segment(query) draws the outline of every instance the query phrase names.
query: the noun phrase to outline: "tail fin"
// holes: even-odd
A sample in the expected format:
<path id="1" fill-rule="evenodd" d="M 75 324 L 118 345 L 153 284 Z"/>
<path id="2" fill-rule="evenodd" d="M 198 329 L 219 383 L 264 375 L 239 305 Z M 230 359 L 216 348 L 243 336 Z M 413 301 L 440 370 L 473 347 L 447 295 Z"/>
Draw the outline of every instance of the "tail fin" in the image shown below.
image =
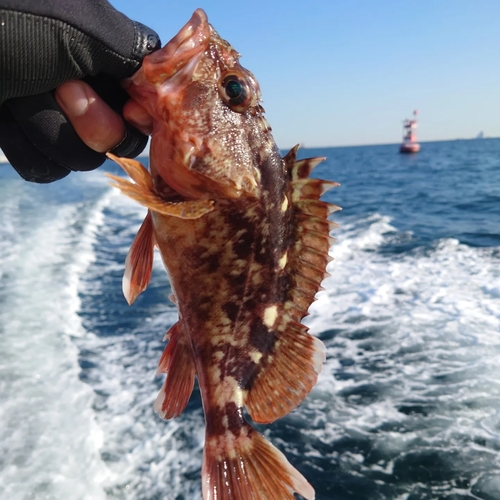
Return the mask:
<path id="1" fill-rule="evenodd" d="M 247 423 L 245 422 L 241 428 L 241 433 L 237 437 L 228 429 L 223 435 L 211 436 L 207 434 L 205 446 L 202 474 L 202 484 L 204 500 L 276 500 L 295 500 L 294 492 L 298 493 L 308 500 L 314 500 L 315 496 L 314 490 L 304 477 L 291 465 L 283 454 Z"/>

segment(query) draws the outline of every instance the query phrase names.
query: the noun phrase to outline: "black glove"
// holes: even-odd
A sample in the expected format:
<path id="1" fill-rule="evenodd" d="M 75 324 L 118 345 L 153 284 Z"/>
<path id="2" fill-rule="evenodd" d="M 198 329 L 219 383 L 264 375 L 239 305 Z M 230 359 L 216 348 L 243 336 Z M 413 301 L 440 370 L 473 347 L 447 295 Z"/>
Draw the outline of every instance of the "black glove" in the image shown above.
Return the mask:
<path id="1" fill-rule="evenodd" d="M 138 69 L 144 57 L 160 47 L 160 40 L 156 33 L 142 24 L 132 21 L 117 11 L 105 0 L 0 0 L 0 147 L 14 167 L 24 179 L 36 182 L 51 182 L 65 176 L 72 170 L 91 170 L 104 163 L 105 155 L 88 148 L 78 136 L 54 99 L 54 88 L 71 79 L 84 79 L 119 114 L 129 97 L 119 84 L 120 79 L 130 76 Z M 135 157 L 144 149 L 148 138 L 126 123 L 126 138 L 112 151 L 119 156 Z"/>

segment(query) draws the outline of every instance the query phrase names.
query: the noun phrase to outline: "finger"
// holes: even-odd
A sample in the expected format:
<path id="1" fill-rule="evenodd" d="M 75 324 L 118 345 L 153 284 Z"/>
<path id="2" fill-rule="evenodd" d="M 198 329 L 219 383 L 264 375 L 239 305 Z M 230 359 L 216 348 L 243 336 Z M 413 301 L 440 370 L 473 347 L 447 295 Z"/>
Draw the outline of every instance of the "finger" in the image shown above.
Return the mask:
<path id="1" fill-rule="evenodd" d="M 40 155 L 44 155 L 48 161 L 71 170 L 92 170 L 101 165 L 106 159 L 105 155 L 94 150 L 85 145 L 79 137 L 50 92 L 33 96 L 17 98 L 6 101 L 2 107 L 8 110 L 12 120 L 16 123 L 16 135 L 23 134 L 26 140 L 30 142 Z M 16 141 L 17 146 L 14 161 L 23 162 L 23 142 Z M 32 168 L 37 169 L 37 163 L 33 163 Z M 15 166 L 12 159 L 11 163 Z"/>
<path id="2" fill-rule="evenodd" d="M 120 115 L 111 109 L 88 84 L 78 80 L 71 80 L 58 87 L 55 94 L 56 101 L 64 112 L 82 141 L 89 147 L 95 151 L 103 153 L 112 149 L 122 141 L 125 135 L 125 125 Z"/>
<path id="3" fill-rule="evenodd" d="M 141 131 L 145 135 L 151 135 L 153 131 L 153 119 L 146 109 L 134 100 L 130 99 L 125 105 L 123 109 L 123 114 L 124 118 L 136 128 Z"/>

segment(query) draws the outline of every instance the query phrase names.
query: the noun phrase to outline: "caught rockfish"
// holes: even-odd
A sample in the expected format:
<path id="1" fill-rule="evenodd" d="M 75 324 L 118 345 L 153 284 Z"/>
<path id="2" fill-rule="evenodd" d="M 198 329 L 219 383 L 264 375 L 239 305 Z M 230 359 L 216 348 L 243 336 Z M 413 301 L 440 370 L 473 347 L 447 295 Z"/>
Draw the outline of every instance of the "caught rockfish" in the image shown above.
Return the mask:
<path id="1" fill-rule="evenodd" d="M 126 82 L 126 90 L 154 118 L 149 171 L 135 161 L 113 157 L 131 177 L 133 182 L 112 175 L 118 189 L 150 209 L 127 256 L 123 290 L 129 304 L 146 288 L 151 277 L 154 245 L 159 249 L 169 275 L 180 318 L 166 335 L 169 341 L 157 369 L 167 375 L 154 409 L 165 419 L 179 416 L 187 404 L 197 375 L 206 419 L 206 435 L 202 473 L 202 489 L 205 500 L 293 500 L 295 491 L 307 499 L 314 499 L 314 489 L 286 458 L 244 419 L 244 407 L 255 422 L 269 423 L 285 415 L 302 402 L 316 382 L 325 357 L 323 344 L 300 323 L 324 279 L 331 239 L 328 234 L 334 224 L 326 219 L 337 207 L 318 200 L 322 194 L 337 183 L 308 178 L 311 171 L 323 158 L 296 161 L 296 147 L 283 158 L 273 139 L 261 105 L 259 85 L 252 74 L 238 64 L 239 54 L 214 31 L 202 9 L 195 12 L 190 20 L 164 48 L 146 57 L 140 70 Z"/>

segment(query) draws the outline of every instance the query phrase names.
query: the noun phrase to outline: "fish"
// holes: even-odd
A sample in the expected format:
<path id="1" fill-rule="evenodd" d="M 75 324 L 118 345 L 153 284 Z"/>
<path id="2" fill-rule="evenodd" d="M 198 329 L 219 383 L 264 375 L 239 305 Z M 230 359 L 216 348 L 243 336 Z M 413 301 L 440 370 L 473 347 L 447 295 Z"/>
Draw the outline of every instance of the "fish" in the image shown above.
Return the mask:
<path id="1" fill-rule="evenodd" d="M 264 438 L 245 417 L 245 410 L 255 424 L 270 423 L 288 414 L 302 402 L 316 383 L 325 359 L 325 347 L 301 322 L 325 278 L 332 239 L 329 232 L 337 225 L 328 216 L 340 208 L 319 198 L 338 183 L 309 177 L 312 171 L 324 158 L 297 159 L 298 145 L 282 157 L 264 115 L 259 84 L 252 73 L 239 64 L 240 54 L 211 27 L 204 11 L 199 8 L 176 36 L 161 49 L 146 57 L 140 69 L 124 83 L 127 93 L 153 117 L 149 170 L 136 161 L 107 154 L 127 172 L 129 178 L 109 174 L 116 188 L 149 209 L 126 257 L 123 292 L 130 305 L 147 287 L 151 278 L 155 246 L 159 251 L 171 283 L 171 298 L 178 308 L 178 319 L 164 337 L 169 340 L 158 364 L 158 372 L 167 374 L 153 408 L 162 419 L 178 418 L 187 405 L 197 376 L 206 423 L 202 471 L 202 491 L 204 500 L 294 500 L 294 492 L 309 500 L 315 499 L 314 489 L 277 448 Z"/>

